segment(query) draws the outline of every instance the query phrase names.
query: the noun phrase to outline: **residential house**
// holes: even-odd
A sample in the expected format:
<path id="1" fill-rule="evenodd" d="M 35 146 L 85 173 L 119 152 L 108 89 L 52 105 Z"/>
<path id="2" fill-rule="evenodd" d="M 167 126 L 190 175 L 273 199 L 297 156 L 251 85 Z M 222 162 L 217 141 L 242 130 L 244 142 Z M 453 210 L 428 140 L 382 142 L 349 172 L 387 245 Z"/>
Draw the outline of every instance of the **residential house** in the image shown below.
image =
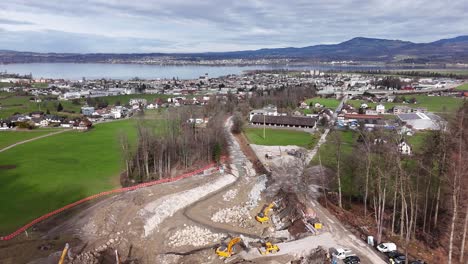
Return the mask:
<path id="1" fill-rule="evenodd" d="M 80 130 L 80 131 L 84 131 L 88 130 L 92 127 L 92 123 L 88 120 L 86 119 L 82 119 L 80 120 L 75 122 L 74 126 L 73 124 L 73 129 Z"/>
<path id="2" fill-rule="evenodd" d="M 411 155 L 412 153 L 411 146 L 407 143 L 405 141 L 401 141 L 401 142 L 398 146 L 398 150 L 401 154 L 406 155 Z"/>
<path id="3" fill-rule="evenodd" d="M 376 107 L 376 112 L 379 114 L 384 114 L 385 112 L 385 106 L 382 104 L 378 104 Z"/>
<path id="4" fill-rule="evenodd" d="M 31 112 L 30 115 L 32 118 L 42 118 L 44 114 L 44 112 L 40 111 L 33 111 L 35 112 Z"/>
<path id="5" fill-rule="evenodd" d="M 398 106 L 394 106 L 393 110 L 393 114 L 396 115 L 402 114 L 405 113 L 409 113 L 411 112 L 411 108 L 407 106 L 406 106 L 396 105 Z"/>
<path id="6" fill-rule="evenodd" d="M 84 106 L 82 107 L 81 108 L 81 113 L 85 116 L 92 116 L 95 111 L 95 108 L 93 107 L 88 106 Z"/>
<path id="7" fill-rule="evenodd" d="M 129 104 L 130 105 L 132 106 L 136 105 L 140 105 L 145 106 L 147 105 L 147 101 L 146 99 L 138 98 L 132 98 L 134 99 L 130 99 Z"/>

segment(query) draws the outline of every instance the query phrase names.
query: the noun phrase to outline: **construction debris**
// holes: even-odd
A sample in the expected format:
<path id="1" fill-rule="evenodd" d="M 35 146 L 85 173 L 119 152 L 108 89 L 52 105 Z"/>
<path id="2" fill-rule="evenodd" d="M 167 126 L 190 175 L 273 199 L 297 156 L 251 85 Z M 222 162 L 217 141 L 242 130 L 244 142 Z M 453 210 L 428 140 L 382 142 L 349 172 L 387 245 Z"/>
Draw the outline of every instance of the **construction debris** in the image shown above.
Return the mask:
<path id="1" fill-rule="evenodd" d="M 256 182 L 252 188 L 248 195 L 248 200 L 244 204 L 226 208 L 221 209 L 212 215 L 211 219 L 213 222 L 222 223 L 226 223 L 235 224 L 240 227 L 245 228 L 250 228 L 254 226 L 251 215 L 250 216 L 250 211 L 258 206 L 258 203 L 261 199 L 261 194 L 266 188 L 267 178 L 265 174 L 256 178 Z M 223 194 L 223 199 L 229 192 L 229 190 L 224 196 Z"/>
<path id="2" fill-rule="evenodd" d="M 179 210 L 195 202 L 205 196 L 235 181 L 235 177 L 227 174 L 219 177 L 213 182 L 185 191 L 165 196 L 152 202 L 147 204 L 144 208 L 139 211 L 138 214 L 145 219 L 144 232 L 145 237 L 149 236 L 155 230 L 159 231 L 158 227 L 165 219 L 174 215 Z"/>
<path id="3" fill-rule="evenodd" d="M 238 193 L 238 189 L 232 189 L 234 190 L 230 190 L 223 195 L 223 200 L 226 201 L 230 201 L 234 199 L 236 197 Z"/>
<path id="4" fill-rule="evenodd" d="M 207 229 L 196 226 L 187 226 L 182 229 L 177 230 L 173 235 L 169 237 L 168 245 L 173 247 L 192 246 L 197 247 L 204 246 L 216 243 L 227 235 L 224 234 L 214 233 Z"/>

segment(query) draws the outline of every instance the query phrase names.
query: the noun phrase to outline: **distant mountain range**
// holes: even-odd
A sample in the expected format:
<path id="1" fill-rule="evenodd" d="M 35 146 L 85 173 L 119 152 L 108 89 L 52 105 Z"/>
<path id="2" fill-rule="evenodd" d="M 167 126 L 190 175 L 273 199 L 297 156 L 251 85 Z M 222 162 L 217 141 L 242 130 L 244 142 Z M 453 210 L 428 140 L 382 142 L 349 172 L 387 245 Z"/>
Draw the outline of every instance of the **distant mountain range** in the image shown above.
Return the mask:
<path id="1" fill-rule="evenodd" d="M 288 59 L 298 62 L 304 62 L 355 61 L 371 61 L 391 63 L 468 63 L 468 36 L 460 36 L 453 38 L 440 40 L 428 43 L 415 43 L 407 41 L 369 38 L 359 37 L 337 44 L 308 46 L 300 48 L 289 47 L 285 48 L 265 49 L 244 51 L 193 53 L 131 53 L 127 54 L 105 53 L 82 54 L 72 53 L 41 53 L 0 50 L 0 63 L 22 63 L 45 62 L 76 62 L 80 63 L 97 62 L 139 62 L 143 63 L 149 59 L 161 60 L 176 61 L 186 61 L 196 63 L 200 60 L 241 59 Z"/>

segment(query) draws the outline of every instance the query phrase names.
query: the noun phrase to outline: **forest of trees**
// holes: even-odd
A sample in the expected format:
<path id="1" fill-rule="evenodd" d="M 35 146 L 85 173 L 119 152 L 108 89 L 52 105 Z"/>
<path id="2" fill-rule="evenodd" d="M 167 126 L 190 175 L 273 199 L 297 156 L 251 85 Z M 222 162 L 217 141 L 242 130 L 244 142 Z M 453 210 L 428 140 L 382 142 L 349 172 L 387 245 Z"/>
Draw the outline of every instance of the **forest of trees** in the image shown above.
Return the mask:
<path id="1" fill-rule="evenodd" d="M 219 162 L 221 157 L 226 151 L 227 141 L 224 126 L 226 116 L 225 112 L 217 109 L 219 106 L 213 108 L 213 112 L 207 114 L 210 118 L 206 127 L 198 127 L 192 122 L 187 121 L 193 117 L 194 112 L 202 112 L 187 108 L 182 108 L 171 111 L 167 111 L 159 122 L 150 122 L 146 120 L 139 121 L 137 126 L 138 132 L 138 139 L 136 148 L 132 147 L 126 135 L 120 135 L 120 144 L 123 152 L 126 168 L 124 185 L 145 182 L 153 180 L 171 177 L 176 170 L 185 170 L 193 166 L 210 163 L 211 161 Z"/>
<path id="2" fill-rule="evenodd" d="M 297 108 L 298 104 L 305 99 L 314 97 L 316 94 L 316 89 L 313 85 L 309 84 L 305 84 L 301 85 L 297 85 L 285 86 L 275 90 L 269 90 L 265 91 L 261 90 L 256 90 L 254 94 L 249 101 L 250 106 L 254 109 L 260 108 L 270 104 L 274 105 L 283 110 L 289 109 L 293 109 Z"/>
<path id="3" fill-rule="evenodd" d="M 359 131 L 359 137 L 350 154 L 341 151 L 343 143 L 337 135 L 333 139 L 336 151 L 335 169 L 336 176 L 335 187 L 337 191 L 337 205 L 341 207 L 348 201 L 362 201 L 365 216 L 373 218 L 376 232 L 375 237 L 378 243 L 391 236 L 398 236 L 407 249 L 409 244 L 416 239 L 422 241 L 434 248 L 445 248 L 447 255 L 448 263 L 465 263 L 466 258 L 464 250 L 467 232 L 468 210 L 468 103 L 465 103 L 449 122 L 445 130 L 427 133 L 422 150 L 410 156 L 400 154 L 397 146 L 402 140 L 401 136 L 393 131 Z M 341 188 L 344 176 L 351 180 L 351 187 Z"/>

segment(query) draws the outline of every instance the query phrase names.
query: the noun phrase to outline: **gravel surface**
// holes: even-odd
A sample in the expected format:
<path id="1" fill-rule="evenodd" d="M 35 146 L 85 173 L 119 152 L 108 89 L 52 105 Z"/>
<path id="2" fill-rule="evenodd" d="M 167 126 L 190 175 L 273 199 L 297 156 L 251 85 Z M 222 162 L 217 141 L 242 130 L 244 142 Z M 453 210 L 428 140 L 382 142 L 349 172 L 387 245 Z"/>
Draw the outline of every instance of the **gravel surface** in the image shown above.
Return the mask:
<path id="1" fill-rule="evenodd" d="M 168 245 L 174 247 L 191 246 L 198 247 L 205 246 L 210 244 L 217 243 L 224 237 L 227 236 L 224 234 L 214 233 L 207 229 L 196 226 L 185 226 L 183 229 L 179 229 L 173 234 L 169 238 Z"/>
<path id="2" fill-rule="evenodd" d="M 165 219 L 174 215 L 179 210 L 193 203 L 207 195 L 224 187 L 234 182 L 236 177 L 227 174 L 221 176 L 214 181 L 210 183 L 185 191 L 165 196 L 147 204 L 146 206 L 138 211 L 138 215 L 144 218 L 145 223 L 144 226 L 144 236 L 147 237 L 153 233 L 154 230 L 159 231 L 158 227 Z"/>
<path id="3" fill-rule="evenodd" d="M 238 189 L 234 189 L 227 191 L 223 196 L 223 200 L 226 201 L 230 201 L 234 199 L 236 198 L 234 197 L 236 197 L 238 193 Z"/>
<path id="4" fill-rule="evenodd" d="M 252 223 L 252 218 L 249 213 L 250 211 L 258 206 L 258 203 L 261 199 L 261 194 L 266 188 L 267 178 L 265 174 L 256 178 L 256 181 L 248 195 L 248 200 L 241 205 L 234 205 L 236 206 L 221 209 L 212 215 L 211 219 L 213 222 L 224 223 L 228 223 L 235 224 L 240 227 L 245 228 L 250 228 L 254 226 Z M 222 197 L 226 196 L 230 196 L 229 191 Z"/>

